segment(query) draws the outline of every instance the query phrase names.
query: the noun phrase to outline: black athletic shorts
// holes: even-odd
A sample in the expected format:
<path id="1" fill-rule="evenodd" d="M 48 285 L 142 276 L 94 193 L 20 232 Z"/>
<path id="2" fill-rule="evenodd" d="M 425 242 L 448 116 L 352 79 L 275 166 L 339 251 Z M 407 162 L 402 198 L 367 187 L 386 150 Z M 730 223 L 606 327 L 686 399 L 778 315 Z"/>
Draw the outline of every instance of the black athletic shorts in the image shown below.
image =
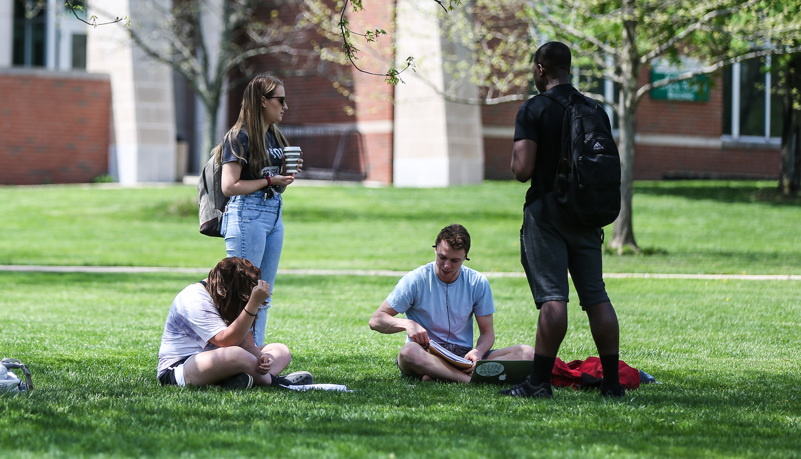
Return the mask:
<path id="1" fill-rule="evenodd" d="M 191 356 L 190 356 L 176 362 L 168 368 L 168 370 L 158 377 L 158 379 L 162 386 L 167 385 L 177 385 L 177 383 L 174 372 L 176 367 L 186 362 Z"/>
<path id="2" fill-rule="evenodd" d="M 610 301 L 605 289 L 602 270 L 602 253 L 603 229 L 569 224 L 559 219 L 557 204 L 550 193 L 525 207 L 523 223 L 521 230 L 521 260 L 538 310 L 544 302 L 553 301 L 569 302 L 568 271 L 571 277 L 583 309 Z"/>

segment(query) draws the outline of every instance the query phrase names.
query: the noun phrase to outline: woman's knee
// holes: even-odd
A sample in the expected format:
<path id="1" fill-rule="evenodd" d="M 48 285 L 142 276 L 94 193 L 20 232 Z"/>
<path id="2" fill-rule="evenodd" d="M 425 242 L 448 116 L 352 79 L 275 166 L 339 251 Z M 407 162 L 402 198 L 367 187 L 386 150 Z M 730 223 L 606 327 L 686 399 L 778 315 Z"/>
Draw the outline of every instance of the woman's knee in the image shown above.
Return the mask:
<path id="1" fill-rule="evenodd" d="M 287 345 L 280 343 L 269 343 L 261 348 L 262 353 L 267 353 L 272 354 L 274 358 L 279 359 L 286 359 L 287 363 L 291 360 L 291 352 Z"/>
<path id="2" fill-rule="evenodd" d="M 224 357 L 227 360 L 240 366 L 244 372 L 246 368 L 251 368 L 255 360 L 255 356 L 245 349 L 238 346 L 229 346 L 231 347 L 220 348 L 226 350 Z"/>

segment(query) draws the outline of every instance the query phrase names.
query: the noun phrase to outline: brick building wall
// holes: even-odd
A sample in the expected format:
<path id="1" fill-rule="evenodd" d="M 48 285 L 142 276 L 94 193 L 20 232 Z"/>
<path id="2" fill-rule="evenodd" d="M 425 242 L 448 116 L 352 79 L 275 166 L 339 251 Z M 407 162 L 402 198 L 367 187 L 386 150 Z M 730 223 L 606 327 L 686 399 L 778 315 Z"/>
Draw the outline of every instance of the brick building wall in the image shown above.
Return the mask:
<path id="1" fill-rule="evenodd" d="M 393 173 L 394 86 L 387 84 L 383 77 L 368 74 L 351 69 L 355 107 L 355 120 L 363 138 L 366 166 L 366 180 L 383 183 L 392 183 Z M 348 18 L 353 30 L 367 30 L 384 29 L 388 35 L 381 36 L 375 44 L 357 44 L 361 52 L 357 62 L 362 69 L 374 73 L 383 73 L 389 69 L 389 63 L 394 60 L 394 38 L 396 34 L 394 11 L 397 1 L 371 2 L 369 7 L 355 14 L 350 14 Z"/>
<path id="2" fill-rule="evenodd" d="M 523 101 L 515 101 L 494 105 L 484 106 L 481 111 L 484 131 L 484 149 L 485 179 L 496 180 L 514 180 L 510 167 L 513 144 L 515 118 L 518 110 Z"/>
<path id="3" fill-rule="evenodd" d="M 722 78 L 713 78 L 708 101 L 702 102 L 653 100 L 650 96 L 645 96 L 640 103 L 637 114 L 637 140 L 635 144 L 634 175 L 635 180 L 680 179 L 689 178 L 714 178 L 777 179 L 780 171 L 780 148 L 737 142 L 723 142 L 723 85 Z M 650 72 L 646 69 L 641 77 L 641 84 L 646 83 Z"/>
<path id="4" fill-rule="evenodd" d="M 63 183 L 86 183 L 108 172 L 110 133 L 111 88 L 108 76 L 73 72 L 56 72 L 16 69 L 1 69 L 0 76 L 3 103 L 0 109 L 0 185 L 56 184 Z"/>

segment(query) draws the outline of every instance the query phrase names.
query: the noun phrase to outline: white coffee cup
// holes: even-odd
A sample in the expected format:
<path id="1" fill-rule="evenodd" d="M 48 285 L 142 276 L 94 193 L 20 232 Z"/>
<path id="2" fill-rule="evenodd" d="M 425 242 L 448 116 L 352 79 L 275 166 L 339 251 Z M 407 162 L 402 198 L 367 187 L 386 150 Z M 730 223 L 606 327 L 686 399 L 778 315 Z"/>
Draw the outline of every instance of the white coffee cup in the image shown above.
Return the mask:
<path id="1" fill-rule="evenodd" d="M 284 157 L 286 165 L 286 174 L 294 174 L 298 173 L 298 163 L 300 158 L 302 154 L 301 148 L 296 146 L 287 146 L 283 148 Z"/>

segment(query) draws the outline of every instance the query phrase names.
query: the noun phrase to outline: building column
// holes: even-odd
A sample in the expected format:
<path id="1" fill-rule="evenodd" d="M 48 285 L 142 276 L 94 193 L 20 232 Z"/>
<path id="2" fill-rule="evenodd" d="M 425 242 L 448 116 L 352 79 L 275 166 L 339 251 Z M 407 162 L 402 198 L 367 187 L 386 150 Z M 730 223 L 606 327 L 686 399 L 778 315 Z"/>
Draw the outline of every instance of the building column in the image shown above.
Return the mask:
<path id="1" fill-rule="evenodd" d="M 176 137 L 172 70 L 169 66 L 157 62 L 145 55 L 131 40 L 123 25 L 113 24 L 94 28 L 88 35 L 87 54 L 87 72 L 110 74 L 112 93 L 112 135 L 110 150 L 110 172 L 122 184 L 129 185 L 146 182 L 174 182 L 176 175 Z M 149 2 L 126 0 L 104 0 L 100 9 L 92 9 L 89 14 L 97 14 L 100 23 L 122 16 L 130 17 L 132 26 L 141 34 L 158 31 L 156 22 L 161 14 L 154 10 L 151 3 L 157 3 L 166 8 L 172 3 L 168 0 L 156 0 Z M 167 46 L 167 40 L 152 40 L 152 46 Z"/>
<path id="2" fill-rule="evenodd" d="M 442 37 L 437 8 L 442 8 L 435 2 L 419 2 L 411 0 L 397 0 L 397 33 L 396 38 L 398 67 L 403 69 L 406 56 L 413 56 L 417 63 L 416 72 L 409 70 L 401 74 L 404 83 L 398 84 L 395 91 L 393 183 L 397 186 L 434 187 L 482 183 L 484 173 L 483 146 L 480 106 L 447 101 L 442 92 L 456 86 L 459 99 L 477 99 L 478 89 L 467 81 L 457 81 L 453 75 L 449 75 L 444 67 L 446 53 L 458 53 L 456 46 Z"/>
<path id="3" fill-rule="evenodd" d="M 5 2 L 0 2 L 0 67 L 12 67 L 13 46 L 14 2 L 9 1 Z"/>

